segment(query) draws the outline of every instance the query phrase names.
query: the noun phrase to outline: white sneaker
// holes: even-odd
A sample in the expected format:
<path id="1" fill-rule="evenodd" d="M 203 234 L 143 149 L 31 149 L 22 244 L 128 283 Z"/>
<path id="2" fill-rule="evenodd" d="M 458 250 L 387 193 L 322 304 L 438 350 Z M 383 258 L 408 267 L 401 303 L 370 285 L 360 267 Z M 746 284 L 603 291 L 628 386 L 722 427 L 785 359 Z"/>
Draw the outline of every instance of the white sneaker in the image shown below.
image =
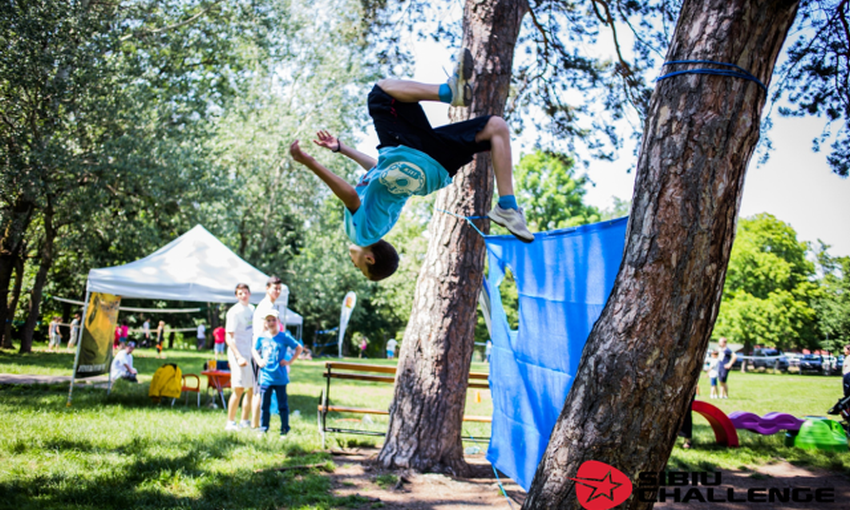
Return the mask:
<path id="1" fill-rule="evenodd" d="M 226 425 L 224 430 L 227 431 L 238 431 L 239 429 L 235 421 L 228 421 Z"/>
<path id="2" fill-rule="evenodd" d="M 517 209 L 506 209 L 496 205 L 487 215 L 492 221 L 508 230 L 521 241 L 526 243 L 530 243 L 534 241 L 534 235 L 528 230 L 524 216 L 521 210 Z"/>
<path id="3" fill-rule="evenodd" d="M 454 72 L 447 82 L 452 92 L 452 99 L 451 106 L 470 106 L 472 98 L 472 89 L 469 83 L 472 76 L 473 66 L 473 60 L 471 52 L 464 47 L 459 55 Z"/>
<path id="4" fill-rule="evenodd" d="M 251 421 L 249 420 L 243 420 L 239 423 L 238 428 L 243 430 L 250 429 L 251 427 Z"/>

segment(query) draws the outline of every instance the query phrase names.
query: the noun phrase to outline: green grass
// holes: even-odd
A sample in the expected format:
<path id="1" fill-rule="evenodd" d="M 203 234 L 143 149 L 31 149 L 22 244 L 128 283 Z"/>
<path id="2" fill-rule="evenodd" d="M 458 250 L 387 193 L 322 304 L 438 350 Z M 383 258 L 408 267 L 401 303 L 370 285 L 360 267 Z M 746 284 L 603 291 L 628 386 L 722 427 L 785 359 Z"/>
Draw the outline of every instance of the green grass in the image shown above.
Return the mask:
<path id="1" fill-rule="evenodd" d="M 151 374 L 164 362 L 176 362 L 185 373 L 199 373 L 203 362 L 212 356 L 191 351 L 168 351 L 168 361 L 156 360 L 151 350 L 136 350 L 134 356 L 142 384 L 118 382 L 108 398 L 102 388 L 76 387 L 72 407 L 66 407 L 68 385 L 0 386 L 0 410 L 4 417 L 4 432 L 0 438 L 0 499 L 6 507 L 45 510 L 55 508 L 91 509 L 166 508 L 342 508 L 368 505 L 365 497 L 334 498 L 325 468 L 332 468 L 330 455 L 322 450 L 316 427 L 316 406 L 326 382 L 322 376 L 324 361 L 298 362 L 292 370 L 292 383 L 288 388 L 291 410 L 301 414 L 291 419 L 292 433 L 284 440 L 274 436 L 259 438 L 251 433 L 224 433 L 224 411 L 207 407 L 155 405 L 146 396 Z M 781 434 L 767 437 L 740 430 L 741 449 L 718 448 L 708 423 L 695 414 L 695 450 L 674 449 L 668 468 L 682 470 L 740 469 L 785 460 L 797 465 L 850 473 L 850 455 L 784 447 Z M 730 375 L 730 400 L 707 400 L 708 380 L 701 380 L 701 397 L 728 413 L 739 409 L 761 414 L 776 410 L 799 416 L 824 414 L 840 393 L 839 378 L 795 375 L 739 374 Z M 70 375 L 73 354 L 37 352 L 23 356 L 11 351 L 0 351 L 0 373 Z M 334 380 L 330 400 L 340 405 L 387 408 L 392 398 L 392 385 Z M 379 430 L 386 427 L 386 417 L 369 416 L 369 424 L 362 415 L 330 415 L 332 425 Z M 350 435 L 331 435 L 328 447 L 378 445 L 382 438 Z M 484 391 L 479 404 L 475 391 L 469 391 L 466 414 L 490 415 L 493 403 Z M 464 435 L 488 436 L 489 424 L 464 425 Z M 281 471 L 274 469 L 294 465 L 320 465 L 316 468 Z M 394 478 L 375 479 L 379 485 L 394 485 Z M 348 360 L 367 363 L 394 364 L 388 360 Z M 487 364 L 473 363 L 474 371 L 487 371 Z M 277 427 L 277 417 L 272 418 L 272 431 Z"/>
<path id="2" fill-rule="evenodd" d="M 761 416 L 769 412 L 785 412 L 800 418 L 807 416 L 826 416 L 826 412 L 841 394 L 841 377 L 809 376 L 794 374 L 747 373 L 732 372 L 729 378 L 729 399 L 709 399 L 710 389 L 708 379 L 703 376 L 700 381 L 700 399 L 718 407 L 728 415 L 734 411 L 749 411 Z M 707 421 L 694 412 L 694 441 L 697 447 L 691 450 L 674 449 L 667 467 L 678 470 L 739 469 L 785 461 L 801 467 L 819 468 L 843 472 L 850 477 L 850 453 L 840 453 L 809 450 L 784 446 L 784 433 L 766 436 L 745 430 L 738 431 L 741 447 L 736 449 L 723 448 L 716 445 L 713 432 Z"/>

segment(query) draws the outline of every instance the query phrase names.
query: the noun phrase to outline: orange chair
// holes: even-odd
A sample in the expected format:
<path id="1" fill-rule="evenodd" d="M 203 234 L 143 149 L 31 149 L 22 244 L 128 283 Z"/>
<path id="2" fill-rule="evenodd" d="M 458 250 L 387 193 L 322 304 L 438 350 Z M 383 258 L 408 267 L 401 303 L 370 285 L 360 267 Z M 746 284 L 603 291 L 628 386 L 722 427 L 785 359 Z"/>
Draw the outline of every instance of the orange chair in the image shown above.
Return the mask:
<path id="1" fill-rule="evenodd" d="M 185 404 L 188 405 L 188 392 L 195 392 L 197 395 L 197 404 L 200 408 L 200 379 L 198 375 L 194 374 L 182 374 L 182 386 L 181 391 L 186 393 L 186 400 Z M 190 378 L 194 380 L 194 385 L 187 384 L 187 379 L 191 379 Z M 173 400 L 172 405 L 173 407 L 174 402 Z"/>

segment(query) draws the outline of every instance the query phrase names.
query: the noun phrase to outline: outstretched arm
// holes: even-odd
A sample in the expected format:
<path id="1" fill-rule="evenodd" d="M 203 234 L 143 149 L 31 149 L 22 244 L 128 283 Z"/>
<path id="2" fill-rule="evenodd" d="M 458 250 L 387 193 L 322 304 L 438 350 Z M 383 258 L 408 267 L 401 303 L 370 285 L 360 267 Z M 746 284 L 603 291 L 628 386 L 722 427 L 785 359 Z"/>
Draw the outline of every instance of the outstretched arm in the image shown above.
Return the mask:
<path id="1" fill-rule="evenodd" d="M 326 130 L 317 132 L 317 138 L 312 141 L 318 145 L 334 152 L 337 152 L 353 160 L 368 171 L 376 165 L 377 161 L 373 158 L 365 154 L 343 144 L 339 138 L 333 136 Z"/>
<path id="2" fill-rule="evenodd" d="M 300 148 L 298 139 L 290 145 L 290 153 L 295 161 L 306 166 L 321 179 L 352 213 L 356 212 L 360 205 L 360 199 L 353 186 L 316 161 L 313 157 L 307 154 Z"/>

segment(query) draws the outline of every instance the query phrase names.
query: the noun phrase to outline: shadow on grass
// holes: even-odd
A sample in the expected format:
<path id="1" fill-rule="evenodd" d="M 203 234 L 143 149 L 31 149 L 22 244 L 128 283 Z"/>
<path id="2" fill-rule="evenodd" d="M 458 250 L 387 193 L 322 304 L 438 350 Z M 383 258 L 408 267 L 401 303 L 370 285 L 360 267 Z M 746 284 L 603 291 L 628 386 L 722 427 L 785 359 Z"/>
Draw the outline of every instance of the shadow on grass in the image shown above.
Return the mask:
<path id="1" fill-rule="evenodd" d="M 147 448 L 175 445 L 155 445 L 136 439 L 118 449 L 120 455 L 130 457 L 132 461 L 87 473 L 61 471 L 14 479 L 0 484 L 0 499 L 7 508 L 33 509 L 72 508 L 95 508 L 125 510 L 129 508 L 188 508 L 207 509 L 230 508 L 296 508 L 304 506 L 326 509 L 348 506 L 355 507 L 367 502 L 365 498 L 354 497 L 338 498 L 330 494 L 330 481 L 320 469 L 314 468 L 286 471 L 239 468 L 223 472 L 210 468 L 211 460 L 226 458 L 240 443 L 221 436 L 180 442 L 182 454 L 172 457 L 150 455 Z M 299 451 L 297 446 L 286 446 L 287 455 L 279 465 L 327 463 L 329 456 L 323 453 L 315 454 Z M 253 446 L 267 455 L 270 449 L 279 450 L 280 446 L 273 442 L 253 441 Z M 91 445 L 75 444 L 70 446 L 83 450 L 95 450 Z"/>

